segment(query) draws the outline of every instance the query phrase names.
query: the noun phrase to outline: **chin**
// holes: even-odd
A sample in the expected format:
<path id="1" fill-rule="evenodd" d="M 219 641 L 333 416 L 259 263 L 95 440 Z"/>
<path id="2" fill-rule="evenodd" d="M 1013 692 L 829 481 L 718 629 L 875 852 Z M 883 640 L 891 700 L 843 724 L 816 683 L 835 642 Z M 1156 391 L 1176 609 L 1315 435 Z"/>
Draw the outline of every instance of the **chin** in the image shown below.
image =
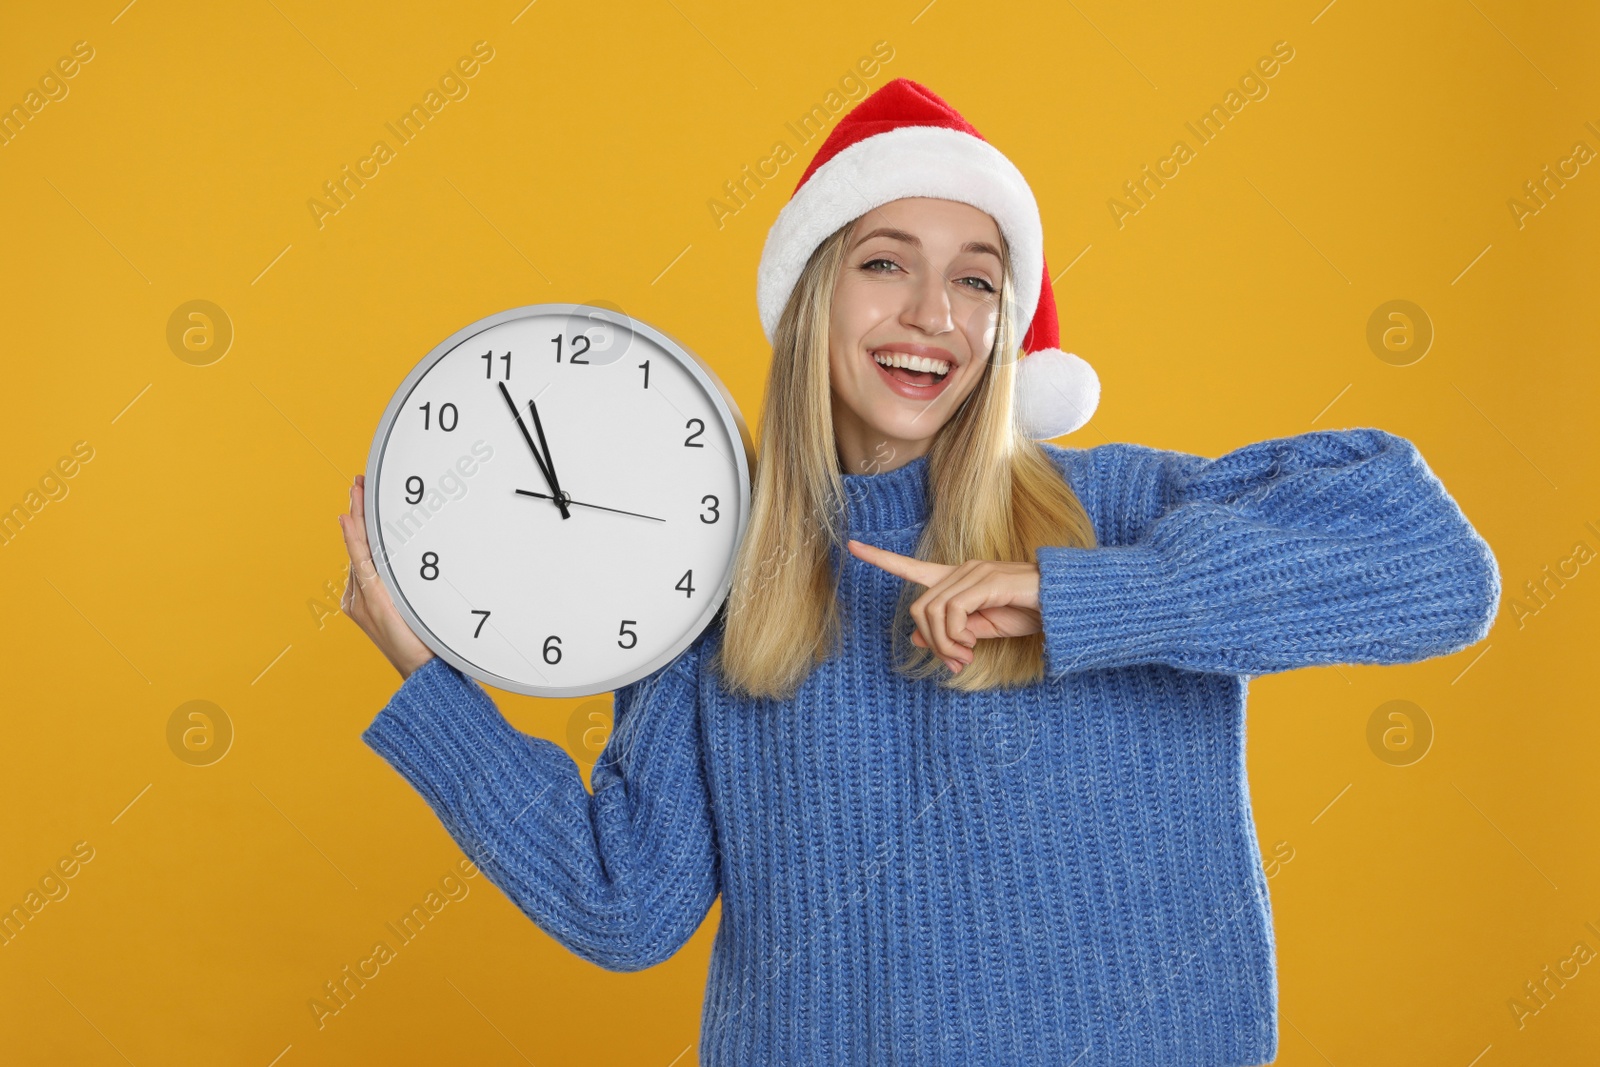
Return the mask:
<path id="1" fill-rule="evenodd" d="M 908 444 L 931 444 L 932 439 L 944 425 L 945 418 L 934 410 L 912 405 L 903 405 L 880 413 L 870 421 L 871 430 L 875 438 Z"/>

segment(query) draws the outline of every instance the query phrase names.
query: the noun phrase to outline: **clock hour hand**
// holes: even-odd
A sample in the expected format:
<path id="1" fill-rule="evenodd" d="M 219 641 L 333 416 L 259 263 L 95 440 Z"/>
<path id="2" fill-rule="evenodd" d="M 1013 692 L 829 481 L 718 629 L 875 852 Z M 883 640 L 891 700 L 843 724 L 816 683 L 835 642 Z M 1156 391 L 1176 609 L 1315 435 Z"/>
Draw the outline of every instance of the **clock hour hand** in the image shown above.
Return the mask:
<path id="1" fill-rule="evenodd" d="M 535 400 L 531 397 L 528 402 L 529 410 L 532 416 L 548 469 L 548 473 L 552 481 L 552 492 L 559 497 L 565 497 L 559 481 L 559 477 L 537 410 Z"/>
<path id="2" fill-rule="evenodd" d="M 571 518 L 566 500 L 556 483 L 552 469 L 547 466 L 545 458 L 541 455 L 520 415 L 508 390 L 503 381 L 496 383 L 509 408 L 520 431 L 554 496 L 550 497 L 560 510 L 564 519 Z"/>
<path id="3" fill-rule="evenodd" d="M 664 522 L 665 519 L 624 510 L 606 507 L 568 499 L 569 504 L 602 510 Z M 516 494 L 547 499 L 551 499 L 550 495 L 528 490 L 516 489 Z"/>

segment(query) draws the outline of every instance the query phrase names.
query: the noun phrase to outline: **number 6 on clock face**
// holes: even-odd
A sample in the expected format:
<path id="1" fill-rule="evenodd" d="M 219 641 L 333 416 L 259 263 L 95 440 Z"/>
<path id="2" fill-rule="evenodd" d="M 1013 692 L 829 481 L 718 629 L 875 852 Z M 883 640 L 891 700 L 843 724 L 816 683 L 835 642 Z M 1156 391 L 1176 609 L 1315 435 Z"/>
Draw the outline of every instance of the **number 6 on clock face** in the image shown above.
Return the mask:
<path id="1" fill-rule="evenodd" d="M 366 519 L 375 565 L 401 615 L 436 655 L 488 685 L 534 696 L 574 697 L 616 690 L 671 662 L 710 624 L 730 589 L 733 560 L 748 520 L 753 444 L 735 402 L 711 369 L 670 336 L 615 311 L 582 305 L 548 304 L 511 309 L 470 324 L 440 344 L 411 371 L 390 402 L 379 425 L 368 461 Z"/>

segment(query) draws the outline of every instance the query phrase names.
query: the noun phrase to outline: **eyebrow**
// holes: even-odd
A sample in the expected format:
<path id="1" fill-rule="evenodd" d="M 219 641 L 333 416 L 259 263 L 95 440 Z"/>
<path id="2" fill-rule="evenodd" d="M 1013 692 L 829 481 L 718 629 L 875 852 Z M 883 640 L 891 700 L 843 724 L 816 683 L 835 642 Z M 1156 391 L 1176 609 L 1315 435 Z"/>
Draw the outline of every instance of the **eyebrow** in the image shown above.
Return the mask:
<path id="1" fill-rule="evenodd" d="M 852 245 L 852 249 L 875 237 L 883 237 L 904 242 L 920 249 L 923 245 L 917 236 L 906 231 L 890 227 L 879 227 L 864 235 Z M 979 241 L 967 241 L 960 250 L 964 252 L 987 253 L 998 259 L 1001 258 L 999 250 L 991 243 Z"/>

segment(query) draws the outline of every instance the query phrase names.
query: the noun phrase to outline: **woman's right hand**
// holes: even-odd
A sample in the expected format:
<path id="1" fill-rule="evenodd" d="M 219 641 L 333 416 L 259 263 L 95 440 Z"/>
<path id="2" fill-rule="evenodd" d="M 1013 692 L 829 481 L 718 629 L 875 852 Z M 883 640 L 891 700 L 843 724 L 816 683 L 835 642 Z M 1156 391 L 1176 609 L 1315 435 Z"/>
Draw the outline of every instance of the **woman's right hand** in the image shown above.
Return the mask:
<path id="1" fill-rule="evenodd" d="M 339 516 L 339 522 L 351 563 L 345 591 L 341 603 L 341 610 L 354 621 L 400 673 L 403 680 L 435 656 L 418 638 L 396 609 L 373 563 L 365 525 L 364 492 L 364 475 L 358 475 L 351 489 L 350 512 Z"/>

